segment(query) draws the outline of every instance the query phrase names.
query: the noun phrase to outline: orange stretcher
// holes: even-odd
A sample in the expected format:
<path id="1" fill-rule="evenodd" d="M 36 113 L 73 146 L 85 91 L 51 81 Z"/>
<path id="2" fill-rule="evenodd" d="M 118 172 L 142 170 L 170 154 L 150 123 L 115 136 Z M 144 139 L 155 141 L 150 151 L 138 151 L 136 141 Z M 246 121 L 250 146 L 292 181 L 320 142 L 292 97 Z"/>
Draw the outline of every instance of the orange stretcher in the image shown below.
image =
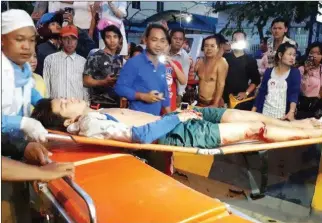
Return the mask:
<path id="1" fill-rule="evenodd" d="M 155 144 L 148 144 L 130 143 L 113 140 L 103 139 L 98 139 L 81 136 L 66 134 L 68 133 L 64 132 L 49 130 L 50 134 L 46 135 L 48 140 L 57 141 L 61 141 L 72 142 L 80 144 L 96 145 L 137 150 L 150 150 L 168 152 L 180 152 L 193 154 L 208 155 L 222 155 L 238 153 L 277 149 L 291 147 L 307 145 L 322 143 L 322 137 L 318 138 L 305 139 L 289 141 L 281 142 L 266 143 L 259 141 L 251 140 L 253 141 L 246 141 L 230 145 L 209 149 L 205 149 L 189 147 L 184 147 L 167 145 Z"/>
<path id="2" fill-rule="evenodd" d="M 60 222 L 69 222 L 86 223 L 91 222 L 105 223 L 112 222 L 125 223 L 165 222 L 169 223 L 173 222 L 190 223 L 195 222 L 230 223 L 232 222 L 237 223 L 256 222 L 246 216 L 241 217 L 234 214 L 228 205 L 199 193 L 175 180 L 150 167 L 140 160 L 128 154 L 120 153 L 116 150 L 107 150 L 109 148 L 73 145 L 62 148 L 59 144 L 51 148 L 53 155 L 50 160 L 62 162 L 74 162 L 76 169 L 76 175 L 74 181 L 67 179 L 54 180 L 47 184 L 37 183 L 39 197 L 46 197 L 50 202 L 54 209 L 58 210 L 59 216 L 65 220 Z M 46 216 L 53 216 L 47 213 Z"/>

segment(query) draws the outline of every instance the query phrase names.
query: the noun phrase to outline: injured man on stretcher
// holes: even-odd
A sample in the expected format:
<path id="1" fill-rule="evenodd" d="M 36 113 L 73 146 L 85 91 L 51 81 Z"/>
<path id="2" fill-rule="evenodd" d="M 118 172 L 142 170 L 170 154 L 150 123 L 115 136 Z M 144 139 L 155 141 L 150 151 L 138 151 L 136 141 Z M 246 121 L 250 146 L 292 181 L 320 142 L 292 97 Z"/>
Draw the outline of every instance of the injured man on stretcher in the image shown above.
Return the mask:
<path id="1" fill-rule="evenodd" d="M 322 137 L 322 126 L 318 119 L 310 119 L 291 121 L 284 121 L 268 117 L 255 112 L 217 108 L 198 108 L 171 113 L 161 117 L 142 112 L 127 109 L 115 108 L 96 110 L 90 109 L 85 101 L 72 99 L 43 99 L 38 102 L 31 116 L 38 120 L 43 124 L 45 128 L 53 130 L 67 131 L 72 134 L 101 139 L 111 139 L 125 142 L 146 143 L 151 143 L 157 140 L 159 144 L 190 147 L 209 148 L 213 148 L 246 140 L 259 140 L 267 142 L 287 141 L 292 140 Z"/>

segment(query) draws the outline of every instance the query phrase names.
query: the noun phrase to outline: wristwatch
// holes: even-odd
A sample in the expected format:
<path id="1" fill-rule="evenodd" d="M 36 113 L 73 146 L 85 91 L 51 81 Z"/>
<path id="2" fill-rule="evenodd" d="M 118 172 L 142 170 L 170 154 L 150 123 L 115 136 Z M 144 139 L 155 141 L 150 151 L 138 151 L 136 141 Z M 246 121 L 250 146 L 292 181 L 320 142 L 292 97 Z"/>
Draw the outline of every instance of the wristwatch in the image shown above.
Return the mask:
<path id="1" fill-rule="evenodd" d="M 249 94 L 249 92 L 247 90 L 245 94 L 246 94 L 247 97 Z"/>

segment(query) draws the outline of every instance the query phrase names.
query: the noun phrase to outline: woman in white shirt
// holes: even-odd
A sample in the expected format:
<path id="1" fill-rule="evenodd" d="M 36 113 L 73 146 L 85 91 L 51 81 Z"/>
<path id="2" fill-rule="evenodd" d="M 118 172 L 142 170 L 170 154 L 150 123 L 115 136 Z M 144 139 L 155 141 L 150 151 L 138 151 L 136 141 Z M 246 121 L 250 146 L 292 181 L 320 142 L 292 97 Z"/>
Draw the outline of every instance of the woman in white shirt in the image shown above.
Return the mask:
<path id="1" fill-rule="evenodd" d="M 74 10 L 75 16 L 74 14 L 74 19 L 73 21 L 74 25 L 83 30 L 89 31 L 93 17 L 92 16 L 92 7 L 94 3 L 92 2 L 86 2 L 78 1 L 74 1 L 73 6 L 72 6 Z"/>
<path id="2" fill-rule="evenodd" d="M 122 34 L 123 43 L 121 48 L 120 55 L 124 56 L 128 55 L 128 50 L 126 37 L 124 24 L 123 23 L 123 18 L 125 18 L 127 14 L 126 9 L 127 5 L 127 1 L 108 1 L 106 2 L 96 2 L 94 5 L 94 10 L 99 13 L 99 18 L 101 19 L 105 19 L 109 20 L 114 23 L 119 27 Z M 99 48 L 103 49 L 105 46 L 103 39 L 99 36 Z M 95 23 L 92 23 L 92 25 L 90 29 L 90 34 L 95 28 Z"/>

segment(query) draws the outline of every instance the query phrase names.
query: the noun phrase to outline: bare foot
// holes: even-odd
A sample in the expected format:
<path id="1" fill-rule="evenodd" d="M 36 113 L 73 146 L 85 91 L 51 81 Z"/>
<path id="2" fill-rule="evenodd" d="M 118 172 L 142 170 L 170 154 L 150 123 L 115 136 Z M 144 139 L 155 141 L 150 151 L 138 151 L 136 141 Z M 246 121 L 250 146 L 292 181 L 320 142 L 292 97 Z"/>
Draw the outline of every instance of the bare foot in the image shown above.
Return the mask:
<path id="1" fill-rule="evenodd" d="M 298 120 L 291 121 L 291 123 L 294 127 L 304 129 L 322 129 L 322 121 L 321 123 L 318 119 L 312 118 L 306 118 L 308 119 Z"/>

